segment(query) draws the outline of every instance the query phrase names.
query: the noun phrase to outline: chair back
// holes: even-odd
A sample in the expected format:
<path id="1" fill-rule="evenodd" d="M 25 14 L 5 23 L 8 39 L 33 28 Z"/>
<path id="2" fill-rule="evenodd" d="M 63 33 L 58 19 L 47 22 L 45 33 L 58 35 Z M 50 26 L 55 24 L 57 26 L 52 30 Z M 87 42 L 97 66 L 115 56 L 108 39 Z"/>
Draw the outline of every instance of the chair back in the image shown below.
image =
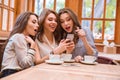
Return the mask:
<path id="1" fill-rule="evenodd" d="M 0 72 L 1 70 L 2 63 L 3 55 L 3 47 L 4 43 L 1 44 L 0 42 Z"/>

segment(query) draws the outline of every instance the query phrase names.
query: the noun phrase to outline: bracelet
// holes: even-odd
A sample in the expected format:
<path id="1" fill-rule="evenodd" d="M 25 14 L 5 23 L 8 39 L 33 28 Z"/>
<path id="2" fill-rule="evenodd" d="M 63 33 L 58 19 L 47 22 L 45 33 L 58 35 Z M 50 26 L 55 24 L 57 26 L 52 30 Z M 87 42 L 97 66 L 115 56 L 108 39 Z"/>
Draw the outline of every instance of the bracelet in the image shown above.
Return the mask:
<path id="1" fill-rule="evenodd" d="M 35 51 L 37 51 L 33 48 L 28 48 Z"/>
<path id="2" fill-rule="evenodd" d="M 36 51 L 32 48 L 33 49 L 30 48 L 27 52 L 30 54 L 34 55 Z"/>

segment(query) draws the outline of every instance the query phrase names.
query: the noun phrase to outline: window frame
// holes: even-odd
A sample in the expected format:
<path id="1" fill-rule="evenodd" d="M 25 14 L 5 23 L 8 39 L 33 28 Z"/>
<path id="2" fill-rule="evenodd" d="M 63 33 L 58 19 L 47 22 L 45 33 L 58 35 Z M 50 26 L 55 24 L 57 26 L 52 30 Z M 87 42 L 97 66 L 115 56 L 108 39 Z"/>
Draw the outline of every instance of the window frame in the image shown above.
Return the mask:
<path id="1" fill-rule="evenodd" d="M 10 6 L 10 2 L 13 0 L 8 0 L 8 5 L 5 5 L 4 2 L 6 0 L 1 0 L 2 2 L 0 4 L 0 10 L 1 8 L 0 16 L 1 14 L 0 19 L 0 38 L 4 37 L 8 37 L 9 33 L 10 33 L 9 28 L 10 28 L 9 23 L 10 25 L 10 12 L 12 11 L 14 15 L 12 16 L 14 16 L 13 19 L 13 24 L 16 16 L 16 11 L 15 6 L 16 0 L 14 0 L 14 6 L 12 7 Z M 3 11 L 5 8 L 8 12 L 7 20 L 7 24 L 6 28 L 8 28 L 6 30 L 2 30 L 3 16 Z"/>
<path id="2" fill-rule="evenodd" d="M 90 28 L 92 32 L 93 30 L 93 23 L 96 19 L 97 20 L 103 21 L 102 28 L 102 36 L 103 34 L 102 39 L 95 39 L 95 42 L 98 43 L 102 43 L 104 39 L 104 33 L 105 33 L 104 29 L 105 25 L 105 21 L 115 21 L 115 23 L 114 28 L 115 26 L 114 35 L 114 40 L 107 40 L 110 42 L 115 42 L 116 36 L 116 28 L 117 16 L 117 12 L 118 8 L 117 10 L 118 0 L 116 0 L 116 15 L 115 19 L 111 19 L 105 18 L 106 10 L 105 12 L 106 6 L 106 1 L 108 0 L 104 0 L 104 4 L 105 8 L 104 7 L 104 11 L 103 15 L 104 13 L 103 18 L 94 18 L 94 10 L 93 12 L 94 8 L 94 4 L 95 0 L 92 0 L 92 13 L 91 11 L 92 15 L 91 16 L 93 17 L 89 18 L 82 18 L 82 14 L 83 4 L 83 0 L 80 0 L 79 3 L 79 5 L 82 5 L 78 8 L 80 13 L 78 13 L 79 19 L 81 24 L 82 22 L 82 20 L 90 20 L 91 21 Z"/>

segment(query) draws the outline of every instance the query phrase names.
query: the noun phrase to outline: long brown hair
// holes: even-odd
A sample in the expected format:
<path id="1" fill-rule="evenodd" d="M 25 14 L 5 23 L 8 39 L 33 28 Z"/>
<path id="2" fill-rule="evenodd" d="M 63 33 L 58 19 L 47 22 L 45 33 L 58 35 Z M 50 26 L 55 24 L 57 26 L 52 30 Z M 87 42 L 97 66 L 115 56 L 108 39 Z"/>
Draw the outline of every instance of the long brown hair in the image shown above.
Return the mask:
<path id="1" fill-rule="evenodd" d="M 3 49 L 6 49 L 5 48 L 5 47 L 7 44 L 11 36 L 12 36 L 17 33 L 21 33 L 25 30 L 26 26 L 28 23 L 28 21 L 31 15 L 35 15 L 38 19 L 38 15 L 34 13 L 30 12 L 23 12 L 25 13 L 21 13 L 16 19 L 15 23 L 11 32 L 7 40 L 6 41 L 4 47 L 3 45 Z M 3 50 L 3 51 L 4 51 L 4 50 Z"/>
<path id="2" fill-rule="evenodd" d="M 79 38 L 77 34 L 75 34 L 75 30 L 76 30 L 78 26 L 81 30 L 81 26 L 77 17 L 77 16 L 71 9 L 67 8 L 62 8 L 64 9 L 60 9 L 58 13 L 59 18 L 59 22 L 61 35 L 61 39 L 66 38 L 67 34 L 67 33 L 61 26 L 60 20 L 60 16 L 65 13 L 68 13 L 70 16 L 73 22 L 73 29 L 71 33 L 74 34 L 74 41 L 76 44 Z"/>
<path id="3" fill-rule="evenodd" d="M 38 21 L 39 25 L 37 39 L 41 42 L 43 42 L 42 37 L 43 37 L 44 29 L 44 25 L 43 25 L 47 16 L 51 13 L 52 13 L 56 16 L 57 20 L 57 24 L 58 22 L 58 14 L 54 11 L 50 9 L 44 8 L 39 17 Z M 53 33 L 54 37 L 55 37 L 55 41 L 58 43 L 59 38 L 59 34 L 58 29 L 59 31 L 59 26 L 57 26 L 57 27 Z"/>

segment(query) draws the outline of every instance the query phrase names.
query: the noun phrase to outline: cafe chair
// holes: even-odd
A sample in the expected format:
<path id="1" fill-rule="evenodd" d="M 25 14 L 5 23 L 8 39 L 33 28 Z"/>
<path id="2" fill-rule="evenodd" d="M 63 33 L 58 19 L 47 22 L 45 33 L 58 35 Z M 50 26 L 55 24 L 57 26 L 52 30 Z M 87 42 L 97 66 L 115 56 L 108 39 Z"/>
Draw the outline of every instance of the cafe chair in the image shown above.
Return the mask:
<path id="1" fill-rule="evenodd" d="M 1 67 L 3 55 L 3 45 L 0 45 L 0 70 L 1 72 Z"/>
<path id="2" fill-rule="evenodd" d="M 101 56 L 98 56 L 96 61 L 99 63 L 104 64 L 105 64 L 118 65 L 120 65 L 118 62 L 110 58 Z"/>

